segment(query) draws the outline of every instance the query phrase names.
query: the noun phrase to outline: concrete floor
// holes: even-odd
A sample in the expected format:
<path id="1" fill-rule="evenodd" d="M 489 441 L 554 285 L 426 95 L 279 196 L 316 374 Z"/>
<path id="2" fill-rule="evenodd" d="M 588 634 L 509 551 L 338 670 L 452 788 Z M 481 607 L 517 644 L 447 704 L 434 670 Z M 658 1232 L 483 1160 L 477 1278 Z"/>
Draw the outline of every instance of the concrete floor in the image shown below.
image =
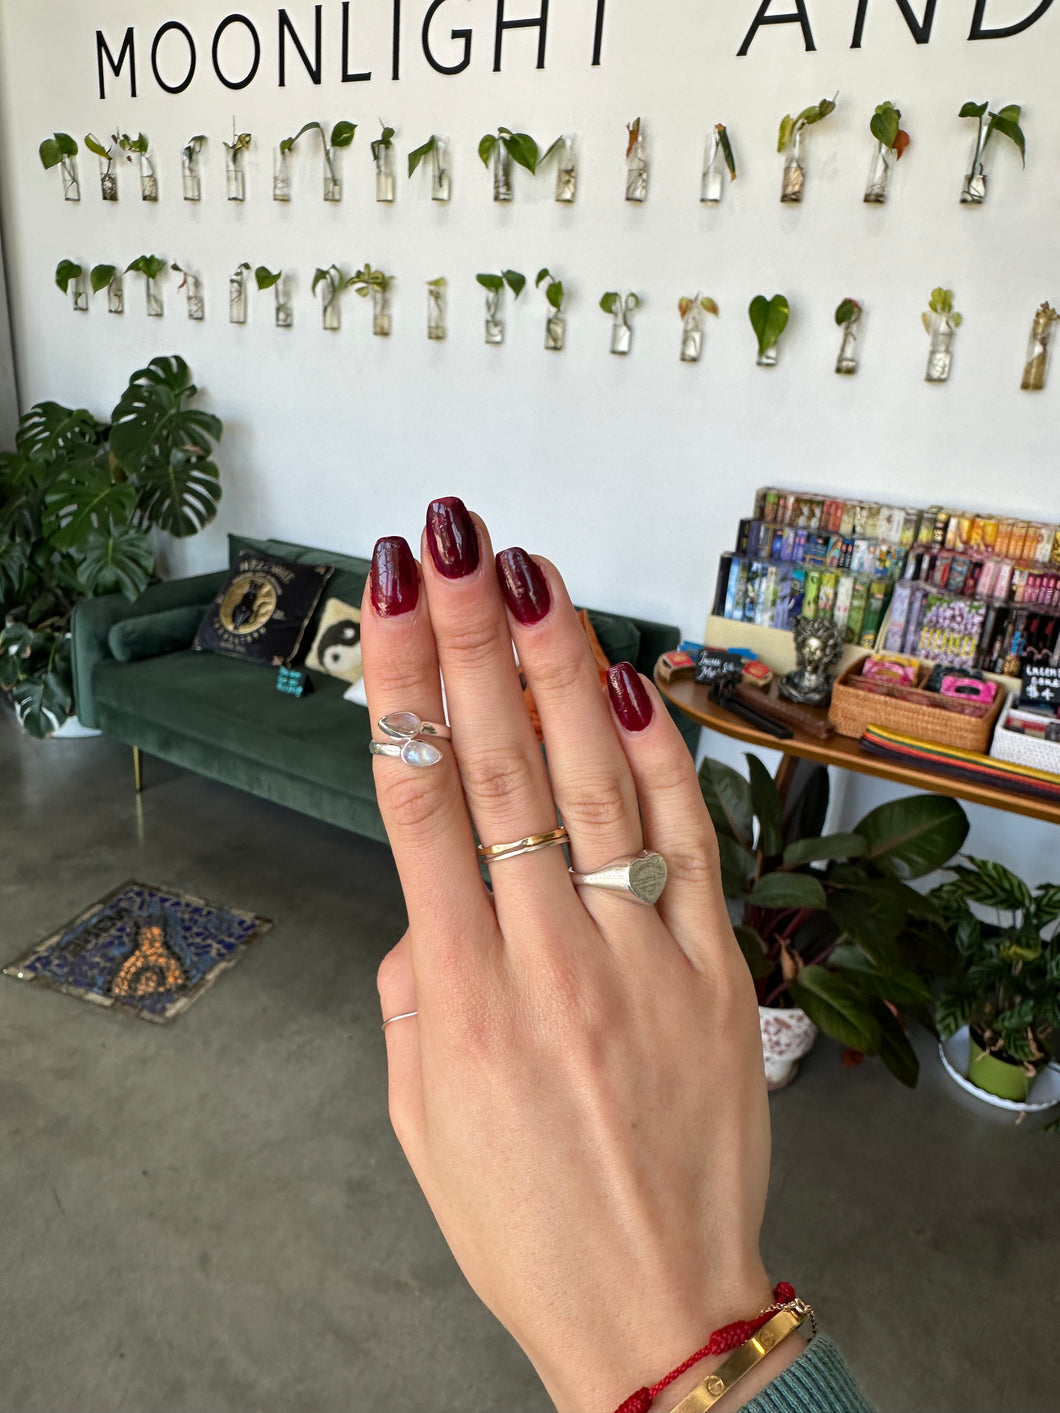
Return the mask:
<path id="1" fill-rule="evenodd" d="M 171 1028 L 146 1025 L 36 987 L 0 977 L 0 1411 L 7 1413 L 400 1413 L 544 1412 L 549 1406 L 522 1354 L 467 1290 L 404 1163 L 385 1116 L 385 1058 L 373 982 L 376 963 L 404 928 L 401 894 L 387 849 L 149 759 L 142 802 L 132 792 L 129 751 L 106 740 L 30 743 L 0 715 L 0 963 L 7 961 L 130 876 L 272 916 L 276 928 Z M 807 1295 L 883 1413 L 1043 1413 L 1056 1407 L 1060 1139 L 1013 1123 L 951 1087 L 925 1043 L 920 1087 L 910 1094 L 873 1063 L 842 1073 L 834 1046 L 819 1043 L 794 1086 L 774 1098 L 775 1170 L 764 1244 L 769 1270 Z"/>

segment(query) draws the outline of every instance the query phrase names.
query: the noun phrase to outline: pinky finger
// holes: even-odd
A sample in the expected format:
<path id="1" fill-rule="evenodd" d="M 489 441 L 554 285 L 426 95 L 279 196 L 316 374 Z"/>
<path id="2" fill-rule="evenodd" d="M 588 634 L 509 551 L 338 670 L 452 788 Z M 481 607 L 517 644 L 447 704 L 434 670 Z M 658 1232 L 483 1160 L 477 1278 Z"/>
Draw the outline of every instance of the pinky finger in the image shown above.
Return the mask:
<path id="1" fill-rule="evenodd" d="M 640 805 L 646 845 L 665 857 L 669 879 L 657 906 L 664 921 L 696 969 L 711 972 L 730 956 L 735 943 L 725 901 L 715 833 L 699 786 L 692 757 L 654 686 L 629 663 L 621 663 L 608 670 L 608 691 L 619 737 L 632 772 Z"/>

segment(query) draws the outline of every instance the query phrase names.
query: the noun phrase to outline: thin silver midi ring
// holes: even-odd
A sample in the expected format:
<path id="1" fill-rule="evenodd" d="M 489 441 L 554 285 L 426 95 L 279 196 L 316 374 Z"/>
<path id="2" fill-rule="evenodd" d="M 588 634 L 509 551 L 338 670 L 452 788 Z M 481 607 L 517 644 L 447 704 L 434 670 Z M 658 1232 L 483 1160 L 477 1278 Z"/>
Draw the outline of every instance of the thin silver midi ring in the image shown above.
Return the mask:
<path id="1" fill-rule="evenodd" d="M 370 754 L 387 757 L 398 758 L 408 765 L 421 768 L 436 765 L 442 760 L 442 753 L 434 746 L 426 741 L 418 739 L 406 739 L 403 744 L 378 742 L 374 740 L 369 741 Z"/>
<path id="2" fill-rule="evenodd" d="M 639 854 L 619 858 L 599 869 L 588 873 L 579 873 L 572 869 L 568 870 L 575 886 L 588 886 L 619 893 L 647 905 L 655 905 L 667 882 L 667 865 L 661 854 L 646 849 Z"/>
<path id="3" fill-rule="evenodd" d="M 384 1029 L 390 1024 L 397 1021 L 418 1016 L 418 1011 L 414 1010 L 409 1012 L 395 1015 L 386 1019 L 382 1024 L 381 1028 Z"/>
<path id="4" fill-rule="evenodd" d="M 451 739 L 451 732 L 448 726 L 421 720 L 416 714 L 409 712 L 395 712 L 382 717 L 378 722 L 379 729 L 386 735 L 396 740 L 411 740 L 422 736 L 440 739 Z"/>

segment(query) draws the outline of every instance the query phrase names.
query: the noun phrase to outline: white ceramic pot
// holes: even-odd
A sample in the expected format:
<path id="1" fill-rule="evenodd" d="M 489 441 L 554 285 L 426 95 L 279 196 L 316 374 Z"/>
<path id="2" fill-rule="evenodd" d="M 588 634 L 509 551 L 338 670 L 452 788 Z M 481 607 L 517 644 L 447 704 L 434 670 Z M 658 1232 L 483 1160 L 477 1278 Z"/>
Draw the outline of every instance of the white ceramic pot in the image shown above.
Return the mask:
<path id="1" fill-rule="evenodd" d="M 811 1050 L 818 1032 L 816 1026 L 805 1012 L 798 1008 L 778 1009 L 759 1005 L 760 1027 L 767 1087 L 770 1092 L 784 1087 L 796 1077 L 800 1058 Z"/>

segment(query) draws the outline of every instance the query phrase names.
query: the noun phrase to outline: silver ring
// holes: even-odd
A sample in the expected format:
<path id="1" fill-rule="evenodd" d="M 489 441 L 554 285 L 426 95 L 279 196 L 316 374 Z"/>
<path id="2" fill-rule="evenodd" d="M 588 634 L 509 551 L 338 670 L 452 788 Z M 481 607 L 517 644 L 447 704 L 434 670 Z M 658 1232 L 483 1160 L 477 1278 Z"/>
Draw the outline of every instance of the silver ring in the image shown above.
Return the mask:
<path id="1" fill-rule="evenodd" d="M 569 872 L 575 885 L 595 887 L 623 894 L 641 903 L 653 906 L 664 889 L 667 879 L 667 865 L 661 854 L 645 849 L 639 854 L 614 860 L 600 869 L 587 873 L 579 873 L 570 868 Z"/>
<path id="2" fill-rule="evenodd" d="M 395 712 L 382 717 L 378 722 L 379 729 L 386 735 L 396 740 L 409 740 L 424 736 L 440 739 L 451 739 L 450 728 L 446 725 L 423 721 L 413 712 Z"/>
<path id="3" fill-rule="evenodd" d="M 429 742 L 417 739 L 406 739 L 402 745 L 379 742 L 372 739 L 369 743 L 370 754 L 401 759 L 407 765 L 423 768 L 438 764 L 442 759 L 442 753 Z"/>
<path id="4" fill-rule="evenodd" d="M 382 1024 L 381 1029 L 385 1029 L 387 1025 L 400 1020 L 418 1016 L 418 1010 L 411 1011 L 392 1016 L 386 1019 Z"/>

